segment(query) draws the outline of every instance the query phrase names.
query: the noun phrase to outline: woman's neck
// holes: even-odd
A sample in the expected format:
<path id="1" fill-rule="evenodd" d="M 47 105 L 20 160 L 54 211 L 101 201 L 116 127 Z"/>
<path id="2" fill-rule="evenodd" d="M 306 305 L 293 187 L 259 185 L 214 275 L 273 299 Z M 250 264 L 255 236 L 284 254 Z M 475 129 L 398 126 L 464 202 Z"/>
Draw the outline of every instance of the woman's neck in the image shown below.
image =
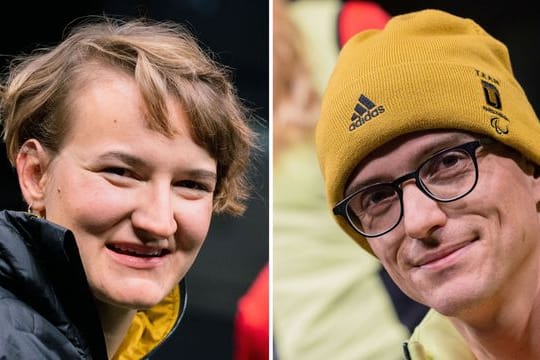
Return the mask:
<path id="1" fill-rule="evenodd" d="M 136 310 L 119 307 L 98 301 L 97 304 L 99 314 L 103 330 L 105 339 L 108 356 L 109 360 L 113 357 L 125 336 L 129 328 L 136 313 Z"/>

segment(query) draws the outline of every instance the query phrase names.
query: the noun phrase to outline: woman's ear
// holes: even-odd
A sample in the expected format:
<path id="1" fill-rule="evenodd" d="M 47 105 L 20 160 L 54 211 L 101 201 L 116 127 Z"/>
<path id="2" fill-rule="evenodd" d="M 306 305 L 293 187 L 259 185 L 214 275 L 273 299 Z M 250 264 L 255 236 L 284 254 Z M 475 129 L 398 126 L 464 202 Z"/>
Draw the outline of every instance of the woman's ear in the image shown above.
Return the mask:
<path id="1" fill-rule="evenodd" d="M 50 156 L 37 139 L 28 139 L 22 146 L 16 157 L 16 166 L 20 188 L 23 196 L 25 200 L 37 215 L 45 216 L 45 194 L 47 179 L 47 167 L 50 160 Z"/>

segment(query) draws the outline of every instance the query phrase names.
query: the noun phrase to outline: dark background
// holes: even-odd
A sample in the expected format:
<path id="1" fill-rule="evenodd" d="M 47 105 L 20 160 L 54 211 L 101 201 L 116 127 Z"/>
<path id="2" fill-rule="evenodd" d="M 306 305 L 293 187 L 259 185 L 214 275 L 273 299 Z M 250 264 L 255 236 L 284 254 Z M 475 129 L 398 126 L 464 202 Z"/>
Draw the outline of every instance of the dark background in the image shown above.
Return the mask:
<path id="1" fill-rule="evenodd" d="M 268 135 L 269 3 L 264 0 L 164 0 L 142 1 L 118 0 L 88 1 L 64 1 L 35 2 L 21 1 L 3 2 L 0 8 L 0 69 L 3 76 L 6 72 L 6 67 L 12 55 L 31 52 L 35 47 L 54 45 L 61 39 L 66 25 L 81 16 L 97 14 L 136 16 L 177 21 L 187 26 L 207 49 L 213 52 L 217 60 L 229 67 L 241 98 L 252 111 L 253 125 L 260 135 L 263 150 L 256 159 L 251 174 L 251 180 L 256 188 L 245 217 L 239 218 L 221 216 L 214 218 L 209 235 L 193 267 L 187 275 L 188 307 L 178 331 L 153 358 L 160 359 L 231 359 L 233 352 L 233 321 L 238 299 L 247 289 L 268 258 Z M 6 160 L 4 144 L 2 142 L 0 158 L 0 208 L 27 210 L 19 191 L 14 171 Z"/>

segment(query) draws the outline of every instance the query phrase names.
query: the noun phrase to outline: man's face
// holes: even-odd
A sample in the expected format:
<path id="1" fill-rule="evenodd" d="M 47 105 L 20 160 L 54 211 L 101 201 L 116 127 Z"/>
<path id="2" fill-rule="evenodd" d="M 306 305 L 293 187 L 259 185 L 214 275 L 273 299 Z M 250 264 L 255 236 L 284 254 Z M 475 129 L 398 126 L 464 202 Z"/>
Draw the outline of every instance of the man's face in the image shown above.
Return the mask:
<path id="1" fill-rule="evenodd" d="M 142 98 L 133 80 L 121 73 L 103 71 L 104 73 L 78 92 L 72 104 L 74 110 L 70 130 L 59 153 L 50 163 L 46 175 L 45 208 L 47 219 L 67 227 L 74 232 L 91 289 L 98 300 L 105 304 L 135 309 L 153 306 L 166 296 L 190 268 L 205 239 L 212 215 L 213 195 L 216 179 L 216 162 L 205 149 L 195 143 L 189 132 L 189 120 L 182 106 L 170 97 L 167 102 L 170 119 L 176 132 L 173 136 L 167 137 L 149 128 L 146 122 Z"/>
<path id="2" fill-rule="evenodd" d="M 433 308 L 446 315 L 455 316 L 479 306 L 496 304 L 506 296 L 512 297 L 516 290 L 523 291 L 524 284 L 537 283 L 540 227 L 537 206 L 540 201 L 540 180 L 533 175 L 534 167 L 530 162 L 499 144 L 481 147 L 476 152 L 478 163 L 478 182 L 474 190 L 463 198 L 452 202 L 442 203 L 428 198 L 411 180 L 402 184 L 403 196 L 403 217 L 397 227 L 385 235 L 368 239 L 370 246 L 399 287 L 412 298 Z M 351 178 L 348 189 L 377 182 L 389 182 L 416 169 L 422 162 L 438 151 L 473 141 L 478 138 L 470 133 L 448 131 L 444 132 L 425 132 L 403 136 L 374 151 L 358 168 Z"/>

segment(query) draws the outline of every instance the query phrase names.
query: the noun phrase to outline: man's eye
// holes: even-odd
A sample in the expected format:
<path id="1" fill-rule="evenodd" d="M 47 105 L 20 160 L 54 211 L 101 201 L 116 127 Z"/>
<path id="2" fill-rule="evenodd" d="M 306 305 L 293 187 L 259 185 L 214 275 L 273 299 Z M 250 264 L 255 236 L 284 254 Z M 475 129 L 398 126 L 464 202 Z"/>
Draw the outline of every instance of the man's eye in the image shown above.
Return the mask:
<path id="1" fill-rule="evenodd" d="M 395 193 L 392 191 L 385 189 L 387 190 L 382 191 L 380 190 L 376 192 L 371 193 L 369 197 L 367 199 L 370 203 L 375 204 L 377 204 L 387 199 L 392 197 Z"/>
<path id="2" fill-rule="evenodd" d="M 441 157 L 439 167 L 442 168 L 449 168 L 456 165 L 463 157 L 464 156 L 459 156 L 455 153 L 451 153 L 443 157 Z"/>
<path id="3" fill-rule="evenodd" d="M 429 174 L 433 176 L 440 174 L 446 174 L 450 171 L 460 171 L 464 169 L 467 169 L 471 162 L 469 157 L 464 152 L 454 151 L 443 154 L 431 160 L 423 170 L 424 173 Z"/>

